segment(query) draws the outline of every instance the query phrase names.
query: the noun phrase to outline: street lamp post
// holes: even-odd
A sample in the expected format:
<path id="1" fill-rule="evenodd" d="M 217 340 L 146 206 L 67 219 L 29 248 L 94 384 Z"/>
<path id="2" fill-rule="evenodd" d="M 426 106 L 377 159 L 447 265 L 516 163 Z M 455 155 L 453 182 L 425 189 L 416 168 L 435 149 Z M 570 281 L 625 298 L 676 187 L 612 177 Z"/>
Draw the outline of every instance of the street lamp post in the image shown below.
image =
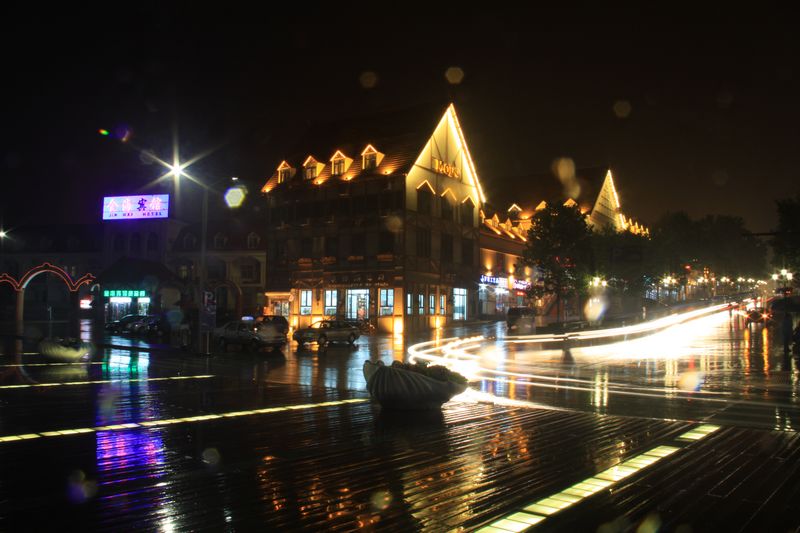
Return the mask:
<path id="1" fill-rule="evenodd" d="M 200 261 L 198 280 L 198 312 L 197 343 L 198 350 L 202 352 L 204 345 L 204 333 L 210 333 L 204 330 L 206 315 L 209 311 L 206 307 L 207 302 L 205 296 L 207 280 L 207 235 L 209 191 L 214 187 L 227 182 L 232 182 L 236 185 L 225 193 L 225 200 L 228 207 L 236 208 L 240 206 L 244 198 L 244 189 L 237 184 L 239 178 L 225 178 L 209 185 L 190 176 L 184 171 L 188 164 L 181 164 L 176 160 L 174 164 L 169 166 L 171 173 L 177 181 L 183 175 L 201 186 L 203 193 L 201 212 L 201 228 Z M 207 355 L 209 352 L 209 343 L 205 342 L 205 349 Z M 239 194 L 231 194 L 232 190 Z M 209 336 L 206 335 L 206 342 Z"/>

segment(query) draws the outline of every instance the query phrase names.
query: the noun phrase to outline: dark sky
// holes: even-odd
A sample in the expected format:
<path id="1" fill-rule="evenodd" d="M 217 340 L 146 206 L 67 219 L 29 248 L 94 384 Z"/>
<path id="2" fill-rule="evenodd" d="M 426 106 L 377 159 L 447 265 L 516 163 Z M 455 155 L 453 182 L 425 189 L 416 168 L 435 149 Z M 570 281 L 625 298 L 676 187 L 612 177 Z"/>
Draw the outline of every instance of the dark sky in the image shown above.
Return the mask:
<path id="1" fill-rule="evenodd" d="M 752 231 L 766 231 L 775 225 L 774 200 L 800 193 L 796 155 L 800 142 L 800 83 L 798 35 L 788 14 L 723 11 L 593 9 L 565 11 L 519 8 L 491 11 L 394 4 L 386 13 L 381 3 L 320 5 L 292 2 L 279 9 L 247 11 L 216 3 L 214 11 L 199 11 L 195 4 L 142 3 L 110 4 L 104 10 L 71 8 L 62 14 L 29 7 L 25 12 L 6 10 L 0 39 L 4 52 L 0 172 L 4 185 L 2 218 L 6 227 L 39 221 L 87 222 L 99 219 L 99 197 L 138 191 L 161 173 L 160 167 L 144 163 L 134 147 L 149 149 L 166 158 L 171 152 L 171 126 L 177 125 L 183 155 L 216 149 L 192 171 L 208 178 L 236 175 L 258 187 L 310 121 L 434 101 L 455 100 L 486 193 L 512 186 L 536 196 L 535 185 L 521 178 L 547 171 L 555 158 L 571 157 L 578 167 L 612 164 L 625 211 L 650 224 L 665 211 L 685 210 L 694 216 L 711 213 L 740 215 Z M 131 130 L 129 144 L 97 134 L 98 128 Z M 450 85 L 443 74 L 454 65 L 466 74 L 459 85 Z M 378 82 L 370 89 L 359 82 L 366 71 L 374 73 Z"/>

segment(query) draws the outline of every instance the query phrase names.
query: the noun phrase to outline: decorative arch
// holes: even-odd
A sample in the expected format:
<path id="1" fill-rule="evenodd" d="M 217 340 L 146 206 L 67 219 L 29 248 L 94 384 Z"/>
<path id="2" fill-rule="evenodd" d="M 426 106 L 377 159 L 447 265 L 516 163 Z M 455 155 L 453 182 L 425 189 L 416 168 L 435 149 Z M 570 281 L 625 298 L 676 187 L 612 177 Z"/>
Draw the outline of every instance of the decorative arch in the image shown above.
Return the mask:
<path id="1" fill-rule="evenodd" d="M 4 282 L 11 284 L 15 291 L 20 292 L 24 290 L 33 278 L 43 273 L 50 273 L 55 275 L 65 283 L 69 291 L 74 293 L 78 291 L 81 286 L 86 284 L 90 284 L 96 280 L 95 276 L 89 273 L 74 281 L 66 271 L 61 268 L 46 262 L 29 270 L 18 280 L 6 273 L 0 274 L 0 283 Z"/>

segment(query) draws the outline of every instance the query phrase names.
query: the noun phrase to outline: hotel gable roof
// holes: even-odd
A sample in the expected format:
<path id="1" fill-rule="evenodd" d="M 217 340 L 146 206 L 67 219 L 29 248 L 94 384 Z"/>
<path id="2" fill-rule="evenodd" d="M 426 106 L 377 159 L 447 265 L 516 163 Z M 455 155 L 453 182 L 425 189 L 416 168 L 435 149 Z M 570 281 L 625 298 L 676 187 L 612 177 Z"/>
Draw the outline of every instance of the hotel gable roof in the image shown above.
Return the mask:
<path id="1" fill-rule="evenodd" d="M 497 193 L 491 196 L 485 209 L 485 216 L 489 226 L 504 222 L 506 226 L 518 228 L 520 233 L 526 234 L 530 227 L 530 218 L 548 203 L 557 202 L 577 205 L 580 210 L 590 216 L 590 221 L 598 226 L 611 222 L 618 230 L 629 231 L 638 234 L 649 235 L 649 229 L 622 213 L 612 170 L 605 166 L 575 169 L 574 178 L 561 180 L 553 172 L 526 175 L 509 180 L 509 185 L 498 189 Z M 603 199 L 604 187 L 612 190 L 607 194 L 610 198 L 609 206 Z"/>
<path id="2" fill-rule="evenodd" d="M 266 194 L 278 187 L 310 187 L 377 176 L 407 174 L 436 127 L 447 107 L 443 103 L 396 110 L 379 114 L 351 117 L 333 122 L 312 124 L 296 146 L 288 151 L 286 159 L 277 162 L 261 191 Z M 363 169 L 364 155 L 369 151 L 377 152 L 376 167 L 367 170 Z M 341 174 L 333 175 L 333 158 L 340 158 L 345 160 Z M 305 179 L 304 168 L 315 164 L 317 168 L 314 179 Z M 287 171 L 281 180 L 281 168 Z"/>

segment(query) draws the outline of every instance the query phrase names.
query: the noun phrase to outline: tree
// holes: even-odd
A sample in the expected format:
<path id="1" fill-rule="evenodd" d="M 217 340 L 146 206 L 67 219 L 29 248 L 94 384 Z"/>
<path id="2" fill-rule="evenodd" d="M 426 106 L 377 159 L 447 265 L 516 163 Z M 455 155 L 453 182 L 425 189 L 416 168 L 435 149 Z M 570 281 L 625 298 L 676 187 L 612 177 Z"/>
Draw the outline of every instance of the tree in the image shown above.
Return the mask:
<path id="1" fill-rule="evenodd" d="M 652 262 L 652 241 L 647 237 L 625 231 L 619 232 L 612 226 L 608 226 L 593 234 L 592 239 L 595 269 L 598 275 L 605 277 L 610 287 L 616 291 L 622 296 L 632 296 L 641 297 L 650 286 L 654 278 L 658 273 Z"/>
<path id="2" fill-rule="evenodd" d="M 766 251 L 764 245 L 747 230 L 741 217 L 722 215 L 708 215 L 695 221 L 684 212 L 665 214 L 653 227 L 653 248 L 657 274 L 677 273 L 686 274 L 686 265 L 701 272 L 706 268 L 718 276 L 758 278 L 765 274 L 766 266 Z M 685 276 L 681 281 L 686 282 Z"/>
<path id="3" fill-rule="evenodd" d="M 592 270 L 593 265 L 591 240 L 592 234 L 585 217 L 576 206 L 567 206 L 557 203 L 552 203 L 537 212 L 532 218 L 532 224 L 524 251 L 521 266 L 535 267 L 541 276 L 542 284 L 532 284 L 531 295 L 540 297 L 546 294 L 553 294 L 556 298 L 558 313 L 560 317 L 562 298 L 586 290 L 584 281 Z"/>
<path id="4" fill-rule="evenodd" d="M 774 252 L 773 259 L 773 265 L 778 268 L 786 268 L 795 273 L 800 269 L 800 194 L 794 199 L 786 199 L 777 201 L 778 226 L 775 237 L 771 243 Z"/>

